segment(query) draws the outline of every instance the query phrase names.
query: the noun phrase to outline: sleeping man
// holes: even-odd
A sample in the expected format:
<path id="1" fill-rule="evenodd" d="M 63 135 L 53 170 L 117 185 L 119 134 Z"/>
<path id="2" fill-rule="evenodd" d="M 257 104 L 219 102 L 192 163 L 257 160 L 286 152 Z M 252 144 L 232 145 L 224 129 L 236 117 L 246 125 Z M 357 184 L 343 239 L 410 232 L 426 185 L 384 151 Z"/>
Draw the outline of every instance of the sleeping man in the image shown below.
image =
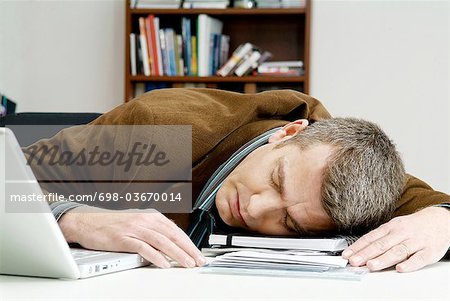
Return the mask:
<path id="1" fill-rule="evenodd" d="M 237 227 L 245 231 L 273 235 L 309 236 L 342 233 L 367 233 L 342 253 L 353 266 L 367 265 L 373 271 L 395 266 L 398 272 L 414 271 L 441 259 L 450 247 L 450 196 L 436 191 L 415 177 L 405 174 L 401 160 L 392 142 L 379 127 L 370 122 L 351 118 L 332 118 L 320 102 L 305 94 L 287 90 L 245 94 L 209 89 L 164 89 L 147 93 L 106 113 L 89 125 L 192 125 L 192 196 L 195 203 L 193 212 L 186 214 L 163 214 L 149 210 L 138 210 L 121 214 L 117 211 L 67 202 L 52 203 L 51 207 L 67 241 L 80 244 L 85 248 L 114 251 L 136 252 L 159 267 L 170 267 L 169 258 L 186 267 L 200 266 L 206 263 L 198 248 L 206 244 L 210 231 L 235 231 Z M 63 130 L 49 140 L 42 140 L 23 150 L 29 159 L 34 148 L 48 145 L 63 145 L 75 152 L 98 140 L 91 131 L 78 127 Z M 45 171 L 34 160 L 28 160 L 38 179 L 45 178 Z M 71 170 L 54 166 L 52 173 L 60 177 Z M 116 175 L 120 166 L 111 166 L 109 174 Z M 110 141 L 121 141 L 117 136 L 113 133 Z M 123 149 L 131 149 L 124 138 Z"/>

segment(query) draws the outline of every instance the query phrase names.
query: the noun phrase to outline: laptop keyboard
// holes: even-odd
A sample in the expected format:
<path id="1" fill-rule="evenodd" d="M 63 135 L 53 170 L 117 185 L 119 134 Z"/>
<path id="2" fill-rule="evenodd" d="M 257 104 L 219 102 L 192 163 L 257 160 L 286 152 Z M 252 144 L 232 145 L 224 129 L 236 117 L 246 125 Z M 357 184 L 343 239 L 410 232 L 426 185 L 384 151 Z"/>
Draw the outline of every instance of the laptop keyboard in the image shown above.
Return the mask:
<path id="1" fill-rule="evenodd" d="M 103 254 L 107 254 L 105 252 L 88 250 L 76 249 L 71 249 L 71 253 L 72 255 L 75 260 L 82 259 L 90 258 L 105 255 Z"/>

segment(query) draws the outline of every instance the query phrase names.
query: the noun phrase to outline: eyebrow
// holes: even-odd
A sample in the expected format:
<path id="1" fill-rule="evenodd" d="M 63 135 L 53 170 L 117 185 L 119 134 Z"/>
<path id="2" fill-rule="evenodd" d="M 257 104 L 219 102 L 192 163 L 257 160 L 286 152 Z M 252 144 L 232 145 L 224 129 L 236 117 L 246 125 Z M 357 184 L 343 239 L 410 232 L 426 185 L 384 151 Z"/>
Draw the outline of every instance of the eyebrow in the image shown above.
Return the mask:
<path id="1" fill-rule="evenodd" d="M 281 197 L 284 201 L 286 198 L 286 180 L 285 182 L 286 177 L 285 162 L 284 158 L 280 158 L 278 161 L 278 180 Z M 287 223 L 288 218 L 294 226 L 293 230 L 298 233 L 298 234 L 303 235 L 308 232 L 305 229 L 299 225 L 286 210 L 285 227 L 290 228 Z"/>
<path id="2" fill-rule="evenodd" d="M 280 192 L 282 199 L 285 199 L 286 197 L 286 193 L 285 178 L 286 180 L 285 162 L 281 157 L 278 161 L 278 167 L 279 165 L 278 172 L 278 180 Z"/>
<path id="3" fill-rule="evenodd" d="M 286 177 L 285 162 L 284 158 L 280 158 L 278 161 L 279 168 L 278 173 L 279 188 L 280 190 L 281 198 L 285 200 L 286 198 L 286 183 L 285 181 Z M 306 236 L 311 234 L 311 232 L 306 230 L 306 229 L 299 224 L 296 220 L 295 221 L 286 209 L 285 227 L 291 228 L 287 225 L 287 220 L 289 219 L 294 227 L 294 231 L 298 233 L 299 235 Z"/>

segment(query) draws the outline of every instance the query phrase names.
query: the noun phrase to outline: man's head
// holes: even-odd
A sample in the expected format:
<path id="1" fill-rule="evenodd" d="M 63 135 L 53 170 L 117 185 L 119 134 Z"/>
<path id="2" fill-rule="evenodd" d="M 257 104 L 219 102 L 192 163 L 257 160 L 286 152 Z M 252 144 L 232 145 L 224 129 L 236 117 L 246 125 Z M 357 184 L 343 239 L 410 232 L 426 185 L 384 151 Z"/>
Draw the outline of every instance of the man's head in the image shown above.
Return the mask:
<path id="1" fill-rule="evenodd" d="M 216 197 L 216 204 L 220 215 L 226 224 L 267 234 L 284 235 L 299 233 L 304 235 L 336 230 L 341 232 L 362 231 L 375 227 L 390 218 L 395 208 L 395 201 L 400 195 L 404 182 L 404 170 L 403 165 L 394 145 L 382 130 L 374 124 L 366 121 L 350 118 L 334 118 L 317 122 L 309 126 L 307 120 L 298 120 L 288 124 L 278 131 L 269 139 L 269 143 L 255 150 L 245 158 L 225 180 Z"/>

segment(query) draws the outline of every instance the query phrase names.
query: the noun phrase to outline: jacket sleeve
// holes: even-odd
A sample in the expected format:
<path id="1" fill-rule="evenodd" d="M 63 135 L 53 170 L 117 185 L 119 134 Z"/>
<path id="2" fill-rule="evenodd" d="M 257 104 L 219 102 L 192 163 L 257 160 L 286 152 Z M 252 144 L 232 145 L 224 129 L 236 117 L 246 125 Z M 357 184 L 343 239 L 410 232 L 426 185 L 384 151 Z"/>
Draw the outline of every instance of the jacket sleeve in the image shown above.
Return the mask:
<path id="1" fill-rule="evenodd" d="M 426 207 L 446 203 L 450 203 L 450 196 L 442 192 L 437 191 L 433 190 L 430 186 L 423 181 L 411 175 L 407 175 L 405 187 L 401 196 L 397 203 L 396 209 L 393 216 L 398 216 L 410 214 L 420 210 Z"/>

